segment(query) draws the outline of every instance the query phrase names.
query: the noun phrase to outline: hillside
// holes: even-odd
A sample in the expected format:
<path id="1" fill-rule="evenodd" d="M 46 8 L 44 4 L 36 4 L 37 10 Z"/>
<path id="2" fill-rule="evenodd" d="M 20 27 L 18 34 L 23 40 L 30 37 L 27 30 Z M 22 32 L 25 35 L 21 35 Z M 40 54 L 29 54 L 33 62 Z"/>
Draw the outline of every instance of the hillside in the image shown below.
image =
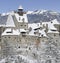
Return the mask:
<path id="1" fill-rule="evenodd" d="M 36 22 L 37 22 L 44 21 L 42 22 L 50 21 L 56 19 L 60 22 L 60 13 L 58 12 L 53 11 L 49 10 L 36 10 L 34 11 L 28 11 L 27 14 L 29 23 Z"/>

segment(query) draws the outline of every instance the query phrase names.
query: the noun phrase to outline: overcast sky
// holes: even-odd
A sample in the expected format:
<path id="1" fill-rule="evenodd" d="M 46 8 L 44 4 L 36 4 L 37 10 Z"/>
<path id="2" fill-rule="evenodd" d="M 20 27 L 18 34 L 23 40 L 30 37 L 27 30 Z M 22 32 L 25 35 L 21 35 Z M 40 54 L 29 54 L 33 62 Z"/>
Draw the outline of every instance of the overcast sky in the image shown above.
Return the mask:
<path id="1" fill-rule="evenodd" d="M 60 0 L 0 0 L 0 13 L 7 12 L 14 10 L 18 10 L 16 9 L 20 6 L 18 5 L 22 5 L 23 7 L 26 11 L 31 10 L 31 11 L 34 10 L 43 10 L 41 9 L 47 10 L 51 10 L 55 11 L 60 12 Z"/>

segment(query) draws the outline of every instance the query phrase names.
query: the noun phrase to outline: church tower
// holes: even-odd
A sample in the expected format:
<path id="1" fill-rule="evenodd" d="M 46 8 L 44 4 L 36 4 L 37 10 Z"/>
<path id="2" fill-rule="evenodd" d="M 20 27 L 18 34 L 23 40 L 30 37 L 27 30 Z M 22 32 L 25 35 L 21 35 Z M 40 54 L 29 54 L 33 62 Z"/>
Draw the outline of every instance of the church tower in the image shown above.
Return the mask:
<path id="1" fill-rule="evenodd" d="M 23 16 L 24 11 L 23 13 L 23 7 L 21 6 L 19 6 L 18 10 L 18 14 L 22 16 Z"/>

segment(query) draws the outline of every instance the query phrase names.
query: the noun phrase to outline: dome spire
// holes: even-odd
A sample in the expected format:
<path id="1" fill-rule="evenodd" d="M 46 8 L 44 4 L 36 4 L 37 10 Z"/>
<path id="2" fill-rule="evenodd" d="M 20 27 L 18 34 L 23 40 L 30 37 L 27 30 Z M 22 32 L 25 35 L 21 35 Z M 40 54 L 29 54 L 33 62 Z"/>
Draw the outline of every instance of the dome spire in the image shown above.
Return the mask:
<path id="1" fill-rule="evenodd" d="M 20 5 L 18 8 L 19 10 L 24 8 Z"/>
<path id="2" fill-rule="evenodd" d="M 24 11 L 23 13 L 23 7 L 20 5 L 18 9 L 18 13 L 19 15 L 23 15 Z"/>

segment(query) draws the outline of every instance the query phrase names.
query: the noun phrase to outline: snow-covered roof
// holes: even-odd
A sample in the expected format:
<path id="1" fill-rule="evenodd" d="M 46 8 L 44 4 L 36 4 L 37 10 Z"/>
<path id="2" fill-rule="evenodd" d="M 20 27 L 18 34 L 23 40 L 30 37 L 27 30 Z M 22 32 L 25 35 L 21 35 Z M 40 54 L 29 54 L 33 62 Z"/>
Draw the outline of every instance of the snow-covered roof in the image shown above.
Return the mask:
<path id="1" fill-rule="evenodd" d="M 47 34 L 48 33 L 55 33 L 59 34 L 59 32 L 58 31 L 48 30 Z"/>
<path id="2" fill-rule="evenodd" d="M 24 8 L 20 5 L 18 9 L 22 9 Z"/>
<path id="3" fill-rule="evenodd" d="M 48 29 L 49 30 L 48 33 L 58 33 L 57 28 L 54 27 L 54 24 L 50 22 L 42 22 L 42 28 L 44 23 L 44 26 L 48 25 Z M 32 28 L 32 31 L 29 33 L 30 35 L 36 35 L 34 34 L 35 31 L 33 29 L 36 29 L 37 28 L 40 27 L 40 23 L 32 23 L 32 24 L 28 24 L 28 27 L 31 27 Z M 43 38 L 44 36 L 47 37 L 47 35 L 46 36 L 45 29 L 44 28 L 42 30 L 39 30 L 39 33 L 40 33 L 40 38 L 43 35 Z M 39 24 L 37 25 L 37 24 Z M 39 26 L 38 25 L 39 25 Z M 51 30 L 51 31 L 50 31 Z"/>
<path id="4" fill-rule="evenodd" d="M 53 24 L 50 22 L 48 24 L 48 29 L 55 30 L 57 30 L 57 28 L 55 28 Z"/>
<path id="5" fill-rule="evenodd" d="M 13 19 L 11 15 L 9 15 L 6 22 L 6 27 L 15 27 L 15 25 Z"/>
<path id="6" fill-rule="evenodd" d="M 34 29 L 42 27 L 43 29 L 43 23 L 46 27 L 46 23 L 48 25 L 48 29 L 55 30 L 57 30 L 57 28 L 55 28 L 53 23 L 49 22 L 42 22 L 42 25 L 39 24 L 41 23 L 36 23 L 28 24 L 28 28 L 32 27 L 30 28 Z"/>
<path id="7" fill-rule="evenodd" d="M 56 25 L 60 24 L 58 20 L 56 19 L 52 20 L 53 25 L 54 24 L 58 24 Z"/>
<path id="8" fill-rule="evenodd" d="M 28 23 L 27 14 L 23 14 L 23 16 L 20 16 L 20 15 L 16 13 L 15 16 L 18 22 L 24 22 Z"/>
<path id="9" fill-rule="evenodd" d="M 28 24 L 28 28 L 32 27 L 30 28 L 34 29 L 39 26 L 36 25 L 36 23 L 31 23 L 33 24 Z"/>
<path id="10" fill-rule="evenodd" d="M 34 34 L 34 30 L 32 29 L 29 33 L 28 35 L 35 36 L 37 35 Z"/>
<path id="11" fill-rule="evenodd" d="M 15 27 L 15 25 L 13 19 L 11 15 L 6 15 L 4 16 L 0 16 L 0 27 Z"/>
<path id="12" fill-rule="evenodd" d="M 2 36 L 7 35 L 5 36 L 10 35 L 19 35 L 20 34 L 19 30 L 15 30 L 10 28 L 7 28 L 2 34 Z"/>
<path id="13" fill-rule="evenodd" d="M 49 22 L 42 22 L 46 27 L 46 23 L 48 25 L 48 29 L 55 30 L 57 30 L 57 27 L 56 29 L 54 25 L 52 21 L 52 24 L 51 21 Z"/>
<path id="14" fill-rule="evenodd" d="M 32 31 L 29 32 L 29 35 L 34 36 L 44 37 L 48 37 L 45 32 L 44 30 L 46 29 L 40 30 L 39 29 L 37 34 L 34 34 L 35 30 L 33 28 Z"/>
<path id="15" fill-rule="evenodd" d="M 44 36 L 42 37 L 47 37 L 46 32 L 45 34 L 45 29 L 41 30 L 39 30 L 40 36 L 40 37 Z"/>
<path id="16" fill-rule="evenodd" d="M 39 28 L 44 26 L 39 24 L 41 23 L 30 23 L 32 24 L 28 24 L 28 28 L 32 27 L 30 28 L 34 29 Z"/>
<path id="17" fill-rule="evenodd" d="M 20 29 L 20 32 L 28 32 L 24 29 Z"/>

